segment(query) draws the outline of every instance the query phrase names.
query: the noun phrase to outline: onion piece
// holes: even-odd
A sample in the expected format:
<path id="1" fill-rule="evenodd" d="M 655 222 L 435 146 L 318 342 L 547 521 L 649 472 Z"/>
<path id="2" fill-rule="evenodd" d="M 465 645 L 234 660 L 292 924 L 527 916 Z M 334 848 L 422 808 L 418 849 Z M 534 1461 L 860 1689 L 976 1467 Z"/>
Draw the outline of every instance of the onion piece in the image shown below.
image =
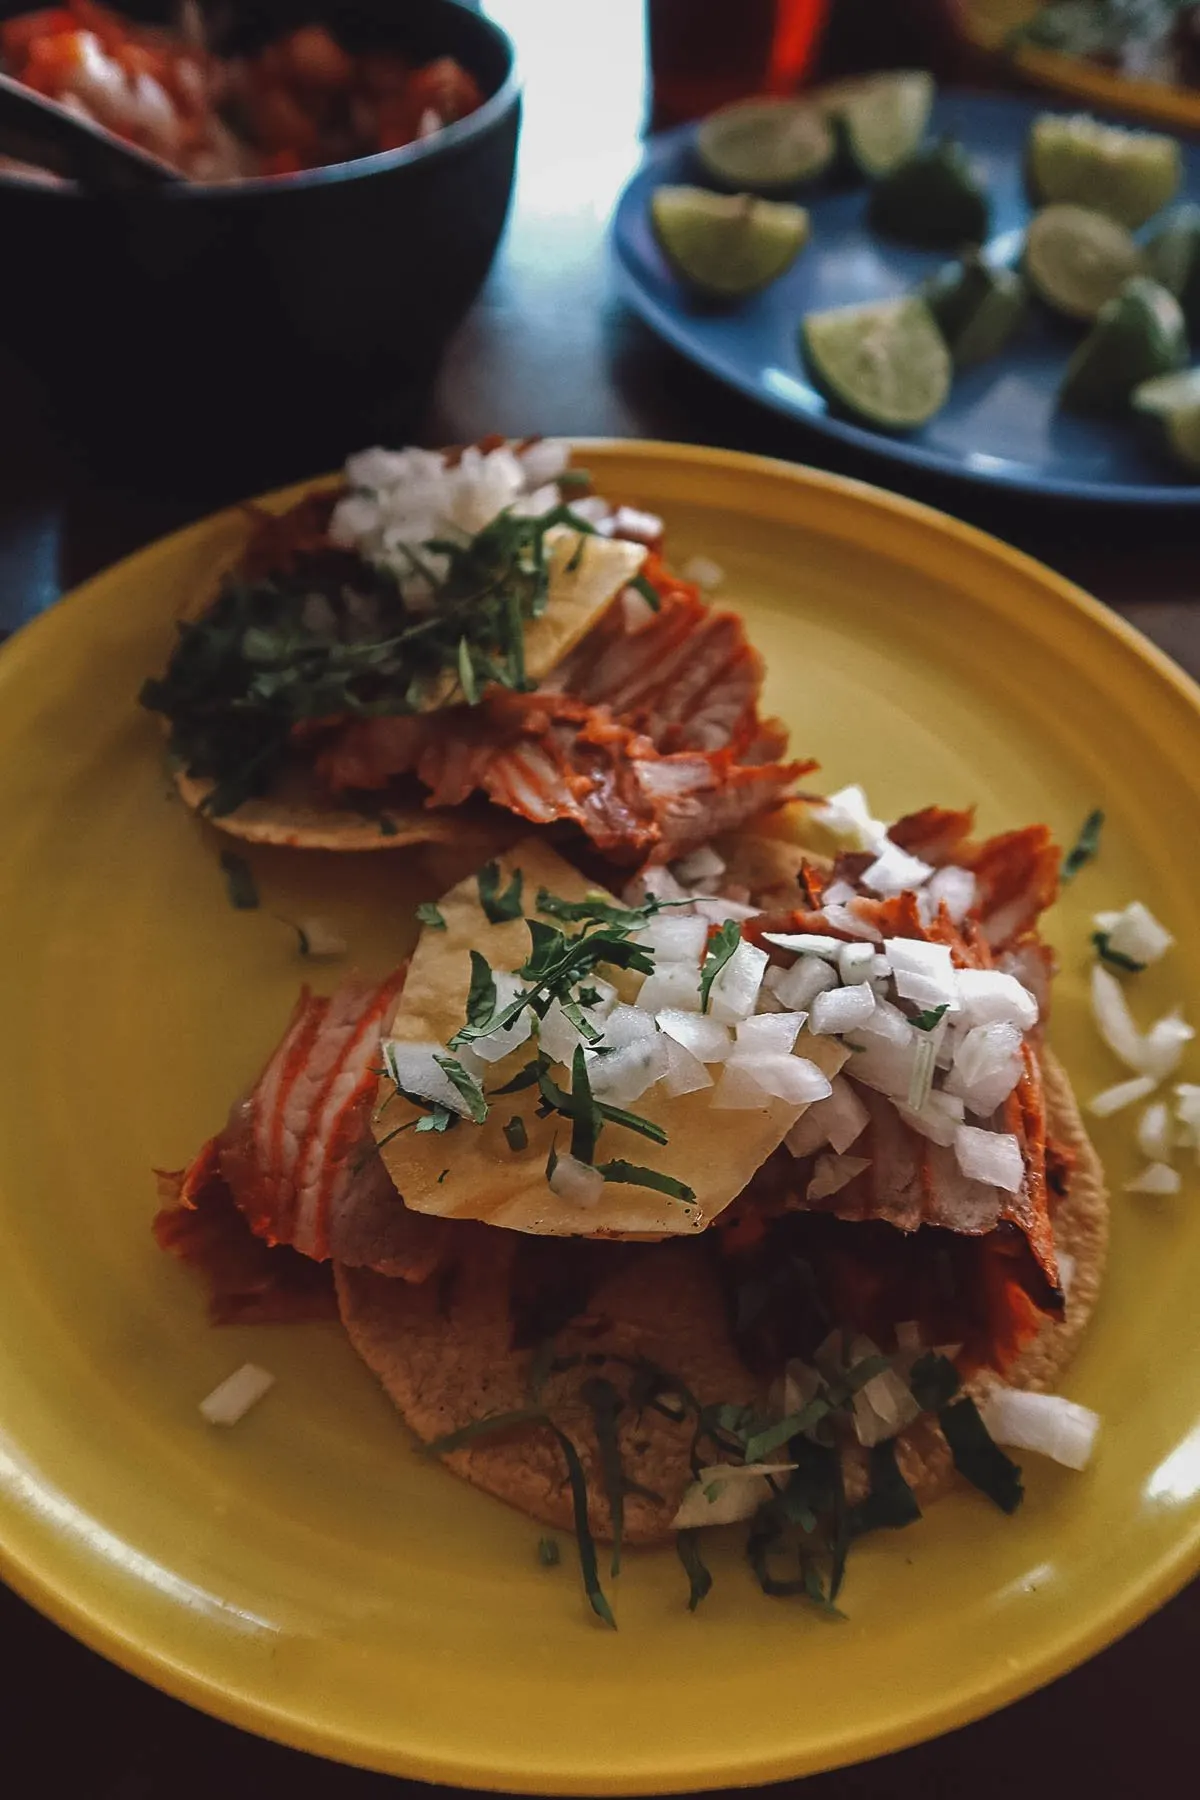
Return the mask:
<path id="1" fill-rule="evenodd" d="M 739 1023 L 736 1028 L 734 1056 L 739 1058 L 756 1054 L 790 1054 L 807 1016 L 804 1012 L 779 1012 L 753 1016 Z"/>
<path id="2" fill-rule="evenodd" d="M 886 960 L 878 957 L 872 945 L 864 942 L 857 941 L 841 944 L 837 958 L 837 966 L 841 982 L 849 987 L 872 980 L 876 962 Z"/>
<path id="3" fill-rule="evenodd" d="M 860 1028 L 870 1019 L 876 1007 L 876 997 L 869 983 L 864 982 L 854 986 L 836 988 L 818 994 L 812 1002 L 809 1030 L 815 1035 L 840 1034 Z"/>
<path id="4" fill-rule="evenodd" d="M 862 1133 L 869 1121 L 868 1110 L 845 1076 L 835 1075 L 831 1081 L 831 1092 L 827 1097 L 810 1105 L 786 1136 L 785 1143 L 791 1154 L 799 1159 L 808 1156 L 828 1142 L 839 1155 L 844 1154 Z"/>
<path id="5" fill-rule="evenodd" d="M 1122 1186 L 1125 1193 L 1162 1196 L 1179 1194 L 1181 1187 L 1181 1178 L 1178 1171 L 1163 1162 L 1152 1162 L 1135 1177 Z"/>
<path id="6" fill-rule="evenodd" d="M 743 939 L 713 981 L 709 993 L 709 1012 L 718 1022 L 734 1025 L 754 1013 L 758 994 L 769 960 L 767 952 Z"/>
<path id="7" fill-rule="evenodd" d="M 1121 911 L 1096 914 L 1094 921 L 1098 929 L 1106 935 L 1108 950 L 1144 966 L 1157 962 L 1175 944 L 1175 940 L 1141 901 L 1133 901 Z"/>
<path id="8" fill-rule="evenodd" d="M 642 929 L 637 932 L 635 941 L 650 948 L 656 957 L 666 962 L 699 963 L 704 955 L 708 937 L 708 923 L 704 918 L 689 914 L 679 915 L 672 911 L 653 919 Z"/>
<path id="9" fill-rule="evenodd" d="M 818 1156 L 813 1175 L 809 1183 L 806 1198 L 811 1202 L 825 1198 L 837 1193 L 871 1165 L 871 1159 L 859 1156 L 822 1154 Z"/>
<path id="10" fill-rule="evenodd" d="M 962 1173 L 972 1180 L 977 1180 L 1014 1193 L 1019 1191 L 1025 1179 L 1025 1162 L 1017 1137 L 1013 1133 L 988 1131 L 964 1125 L 957 1128 L 954 1141 L 955 1155 Z"/>
<path id="11" fill-rule="evenodd" d="M 640 1008 L 623 1004 L 616 1006 L 603 1022 L 603 1033 L 600 1043 L 611 1050 L 621 1050 L 633 1044 L 654 1039 L 657 1028 L 652 1017 Z"/>
<path id="12" fill-rule="evenodd" d="M 657 617 L 657 610 L 638 589 L 632 586 L 627 586 L 621 590 L 620 599 L 623 628 L 627 634 L 634 636 L 649 627 Z"/>
<path id="13" fill-rule="evenodd" d="M 715 1108 L 722 1110 L 753 1110 L 767 1107 L 774 1098 L 795 1105 L 805 1105 L 827 1097 L 831 1091 L 831 1082 L 816 1065 L 804 1058 L 792 1055 L 757 1055 L 732 1059 L 726 1063 L 712 1103 Z"/>
<path id="14" fill-rule="evenodd" d="M 851 883 L 839 879 L 829 884 L 822 894 L 823 908 L 831 906 L 845 906 L 857 897 L 857 891 Z"/>
<path id="15" fill-rule="evenodd" d="M 1136 1073 L 1144 1073 L 1144 1046 L 1142 1037 L 1133 1020 L 1121 985 L 1111 973 L 1097 962 L 1091 970 L 1091 1003 L 1097 1026 L 1103 1039 L 1119 1060 Z"/>
<path id="16" fill-rule="evenodd" d="M 462 1117 L 469 1117 L 469 1104 L 434 1058 L 448 1055 L 444 1045 L 430 1042 L 412 1042 L 390 1039 L 381 1044 L 384 1062 L 390 1076 L 400 1089 L 432 1105 L 441 1106 Z"/>
<path id="17" fill-rule="evenodd" d="M 1088 1111 L 1098 1117 L 1106 1117 L 1146 1098 L 1154 1091 L 1155 1083 L 1150 1076 L 1138 1076 L 1113 1085 L 1097 1094 L 1088 1103 Z"/>
<path id="18" fill-rule="evenodd" d="M 672 865 L 673 872 L 679 881 L 689 887 L 717 881 L 724 875 L 727 865 L 720 855 L 709 845 L 704 844 Z"/>
<path id="19" fill-rule="evenodd" d="M 527 1009 L 509 1025 L 473 1041 L 472 1047 L 477 1057 L 487 1064 L 498 1062 L 526 1042 L 532 1032 L 533 1014 Z M 497 1013 L 507 1007 L 524 989 L 525 985 L 514 974 L 496 969 L 494 973 Z"/>
<path id="20" fill-rule="evenodd" d="M 713 1078 L 703 1062 L 675 1038 L 663 1032 L 660 1039 L 666 1058 L 666 1069 L 663 1084 L 669 1094 L 676 1097 L 713 1086 Z"/>
<path id="21" fill-rule="evenodd" d="M 656 964 L 653 973 L 646 978 L 636 998 L 636 1005 L 640 1009 L 658 1016 L 664 1009 L 700 1012 L 701 1006 L 699 965 L 661 962 Z"/>
<path id="22" fill-rule="evenodd" d="M 780 1003 L 789 1010 L 807 1010 L 818 993 L 838 987 L 838 975 L 836 970 L 819 956 L 802 955 L 788 970 L 773 966 L 764 973 L 764 984 Z"/>
<path id="23" fill-rule="evenodd" d="M 876 927 L 856 911 L 851 903 L 841 904 L 831 902 L 827 893 L 822 911 L 826 923 L 849 936 L 878 943 L 882 941 L 882 935 Z"/>
<path id="24" fill-rule="evenodd" d="M 545 437 L 536 440 L 516 453 L 527 485 L 530 489 L 535 489 L 548 482 L 557 482 L 569 466 L 572 451 L 570 443 L 565 439 Z"/>
<path id="25" fill-rule="evenodd" d="M 725 570 L 717 563 L 703 554 L 695 554 L 687 559 L 680 568 L 682 578 L 707 592 L 715 591 L 725 579 Z"/>
<path id="26" fill-rule="evenodd" d="M 224 1380 L 199 1403 L 199 1411 L 209 1424 L 229 1427 L 237 1423 L 260 1401 L 275 1383 L 276 1377 L 270 1372 L 248 1361 Z"/>
<path id="27" fill-rule="evenodd" d="M 919 889 L 933 874 L 933 867 L 905 851 L 889 839 L 881 847 L 877 858 L 862 874 L 860 883 L 875 893 L 887 897 Z"/>
<path id="28" fill-rule="evenodd" d="M 1010 1023 L 997 1022 L 973 1027 L 958 1039 L 951 1068 L 944 1083 L 947 1091 L 963 1099 L 972 1112 L 982 1117 L 989 1117 L 1016 1088 L 1023 1070 L 1022 1043 L 1020 1031 Z"/>
<path id="29" fill-rule="evenodd" d="M 650 1037 L 602 1055 L 592 1051 L 587 1053 L 588 1075 L 591 1089 L 597 1100 L 625 1108 L 636 1102 L 668 1072 L 668 1054 L 663 1036 L 655 1031 Z"/>
<path id="30" fill-rule="evenodd" d="M 789 1418 L 807 1406 L 820 1390 L 823 1381 L 818 1371 L 809 1364 L 797 1358 L 789 1358 L 784 1366 L 780 1410 L 781 1418 Z"/>
<path id="31" fill-rule="evenodd" d="M 561 1198 L 585 1208 L 596 1207 L 601 1197 L 605 1181 L 599 1170 L 567 1153 L 559 1155 L 548 1180 L 551 1190 Z"/>
<path id="32" fill-rule="evenodd" d="M 671 1528 L 677 1530 L 735 1523 L 751 1518 L 773 1491 L 769 1477 L 788 1474 L 798 1465 L 788 1464 L 723 1465 L 701 1470 L 698 1479 L 685 1490 Z"/>
<path id="33" fill-rule="evenodd" d="M 928 1094 L 924 1104 L 919 1110 L 902 1105 L 897 1106 L 900 1115 L 910 1127 L 931 1141 L 947 1148 L 953 1147 L 957 1130 L 964 1120 L 965 1105 L 962 1099 L 943 1090 L 932 1089 Z"/>
<path id="34" fill-rule="evenodd" d="M 714 898 L 696 898 L 693 903 L 695 914 L 712 925 L 721 925 L 731 920 L 740 923 L 754 917 L 760 916 L 762 909 L 746 904 L 718 897 Z"/>
<path id="35" fill-rule="evenodd" d="M 936 870 L 918 898 L 924 923 L 931 923 L 936 916 L 940 907 L 944 906 L 952 922 L 957 925 L 961 923 L 975 903 L 977 885 L 975 875 L 970 871 L 950 864 Z M 929 913 L 928 920 L 924 918 L 925 910 Z"/>
<path id="36" fill-rule="evenodd" d="M 1158 1081 L 1172 1073 L 1179 1063 L 1185 1045 L 1195 1037 L 1195 1030 L 1182 1019 L 1177 1010 L 1156 1021 L 1145 1035 L 1142 1047 L 1142 1065 L 1146 1073 Z"/>
<path id="37" fill-rule="evenodd" d="M 944 1005 L 953 1013 L 959 1008 L 956 976 L 948 947 L 915 939 L 893 938 L 883 941 L 883 952 L 891 964 L 896 990 L 900 997 L 915 1002 L 924 1009 Z"/>
<path id="38" fill-rule="evenodd" d="M 957 970 L 956 988 L 963 1021 L 969 1026 L 993 1023 L 1008 1023 L 1024 1033 L 1030 1030 L 1038 1023 L 1039 1011 L 1036 999 L 1014 976 L 995 969 Z"/>
<path id="39" fill-rule="evenodd" d="M 613 517 L 613 536 L 654 548 L 660 541 L 664 531 L 663 520 L 657 515 L 625 505 L 619 505 Z"/>
<path id="40" fill-rule="evenodd" d="M 886 1368 L 867 1382 L 854 1394 L 853 1405 L 855 1431 L 860 1443 L 868 1448 L 893 1437 L 920 1416 L 921 1409 L 906 1381 L 892 1368 Z"/>
<path id="41" fill-rule="evenodd" d="M 786 951 L 817 956 L 831 962 L 837 962 L 840 952 L 847 947 L 844 940 L 830 935 L 815 933 L 777 933 L 763 932 L 764 941 Z"/>
<path id="42" fill-rule="evenodd" d="M 675 877 L 668 868 L 662 865 L 651 865 L 643 868 L 626 887 L 622 897 L 630 907 L 642 904 L 646 898 L 653 898 L 665 902 L 691 901 L 691 896 Z"/>
<path id="43" fill-rule="evenodd" d="M 989 1389 L 977 1403 L 989 1434 L 997 1443 L 1047 1456 L 1066 1467 L 1081 1471 L 1091 1459 L 1101 1421 L 1097 1412 L 1059 1396 L 1030 1392 L 997 1385 Z"/>
<path id="44" fill-rule="evenodd" d="M 729 1028 L 709 1016 L 685 1010 L 665 1009 L 656 1014 L 659 1028 L 702 1062 L 709 1063 L 724 1061 L 732 1052 L 733 1040 Z"/>
<path id="45" fill-rule="evenodd" d="M 850 785 L 828 796 L 824 802 L 811 806 L 811 816 L 845 847 L 855 851 L 874 850 L 887 838 L 887 824 L 871 816 L 864 789 L 857 785 Z"/>
<path id="46" fill-rule="evenodd" d="M 1076 1258 L 1067 1251 L 1060 1250 L 1056 1252 L 1059 1287 L 1065 1300 L 1069 1299 L 1070 1290 L 1073 1284 L 1077 1266 Z"/>

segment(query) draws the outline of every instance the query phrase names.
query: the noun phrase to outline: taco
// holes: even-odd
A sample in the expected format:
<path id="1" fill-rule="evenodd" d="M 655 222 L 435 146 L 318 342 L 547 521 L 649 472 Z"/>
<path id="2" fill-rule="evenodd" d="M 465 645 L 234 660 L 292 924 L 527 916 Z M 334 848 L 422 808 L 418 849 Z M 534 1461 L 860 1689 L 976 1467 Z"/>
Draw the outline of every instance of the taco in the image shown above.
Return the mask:
<path id="1" fill-rule="evenodd" d="M 1063 1071 L 1043 1042 L 1051 962 L 1036 922 L 1056 893 L 1058 854 L 1043 827 L 975 843 L 971 815 L 927 809 L 875 835 L 874 852 L 798 853 L 795 816 L 642 874 L 620 898 L 590 882 L 538 837 L 522 841 L 428 907 L 412 960 L 387 981 L 301 998 L 283 1042 L 254 1088 L 184 1176 L 156 1225 L 161 1242 L 208 1272 L 217 1316 L 280 1317 L 299 1268 L 329 1267 L 344 1328 L 419 1439 L 469 1481 L 551 1526 L 576 1529 L 590 1601 L 608 1618 L 593 1541 L 679 1542 L 700 1591 L 692 1526 L 749 1519 L 749 1554 L 765 1590 L 835 1598 L 850 1541 L 872 1527 L 904 1524 L 955 1481 L 972 1481 L 1007 1511 L 1021 1500 L 1020 1471 L 986 1432 L 988 1392 L 998 1384 L 1049 1390 L 1072 1353 L 1098 1295 L 1108 1229 L 1105 1184 Z M 300 1317 L 332 1303 L 308 1278 L 295 1303 Z M 232 1246 L 247 1233 L 271 1249 L 239 1262 Z"/>
<path id="2" fill-rule="evenodd" d="M 778 803 L 810 764 L 787 761 L 784 728 L 758 711 L 763 669 L 736 615 L 709 605 L 661 561 L 662 521 L 580 491 L 588 478 L 569 468 L 568 446 L 545 440 L 515 446 L 497 440 L 459 453 L 371 450 L 350 458 L 340 488 L 307 497 L 284 515 L 258 514 L 243 555 L 213 596 L 203 595 L 187 610 L 165 672 L 144 684 L 142 703 L 165 719 L 178 787 L 188 805 L 245 840 L 336 850 L 400 848 L 423 842 L 474 842 L 482 855 L 511 843 L 533 822 L 623 864 L 668 860 Z"/>

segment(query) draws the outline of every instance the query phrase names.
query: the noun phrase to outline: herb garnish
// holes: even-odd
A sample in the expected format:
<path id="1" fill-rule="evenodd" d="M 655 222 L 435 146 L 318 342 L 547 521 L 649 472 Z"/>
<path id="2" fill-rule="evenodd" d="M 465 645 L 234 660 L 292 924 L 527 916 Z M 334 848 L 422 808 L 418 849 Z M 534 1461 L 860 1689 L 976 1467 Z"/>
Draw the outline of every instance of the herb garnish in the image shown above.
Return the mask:
<path id="1" fill-rule="evenodd" d="M 1123 971 L 1139 973 L 1144 971 L 1148 965 L 1111 948 L 1108 932 L 1099 930 L 1092 934 L 1091 941 L 1101 959 L 1105 962 Z"/>
<path id="2" fill-rule="evenodd" d="M 899 1468 L 895 1440 L 886 1440 L 871 1447 L 869 1454 L 870 1486 L 867 1496 L 848 1511 L 847 1527 L 851 1539 L 872 1530 L 903 1528 L 921 1517 L 920 1506 Z"/>
<path id="3" fill-rule="evenodd" d="M 917 1013 L 908 1021 L 913 1027 L 923 1032 L 932 1032 L 941 1021 L 948 1010 L 948 1002 Z"/>
<path id="4" fill-rule="evenodd" d="M 431 929 L 445 931 L 447 927 L 445 919 L 437 905 L 432 902 L 421 902 L 416 909 L 416 917 L 419 923 Z"/>
<path id="5" fill-rule="evenodd" d="M 1075 843 L 1063 858 L 1060 870 L 1060 883 L 1069 882 L 1087 862 L 1093 859 L 1098 853 L 1105 814 L 1101 809 L 1095 809 L 1086 818 Z"/>
<path id="6" fill-rule="evenodd" d="M 538 1561 L 543 1568 L 551 1568 L 559 1566 L 561 1562 L 561 1552 L 558 1540 L 544 1535 L 538 1542 Z"/>
<path id="7" fill-rule="evenodd" d="M 712 1588 L 713 1578 L 702 1557 L 698 1530 L 694 1528 L 678 1530 L 675 1535 L 675 1545 L 678 1557 L 688 1575 L 689 1589 L 688 1610 L 694 1613 Z"/>
<path id="8" fill-rule="evenodd" d="M 228 897 L 232 906 L 237 910 L 256 910 L 260 902 L 254 875 L 247 861 L 241 855 L 231 850 L 225 849 L 220 852 L 220 865 L 225 877 Z"/>
<path id="9" fill-rule="evenodd" d="M 522 917 L 522 900 L 523 878 L 521 870 L 514 870 L 508 888 L 500 892 L 500 864 L 495 860 L 487 862 L 479 872 L 477 882 L 480 905 L 490 924 L 501 924 Z"/>
<path id="10" fill-rule="evenodd" d="M 735 953 L 741 940 L 741 926 L 734 920 L 728 920 L 718 928 L 710 940 L 701 973 L 700 984 L 701 1011 L 707 1013 L 713 982 Z"/>
<path id="11" fill-rule="evenodd" d="M 481 1124 L 487 1116 L 488 1106 L 480 1084 L 464 1067 L 458 1059 L 448 1056 L 438 1055 L 433 1058 L 436 1064 L 448 1078 L 467 1105 L 469 1117 L 473 1123 Z"/>
<path id="12" fill-rule="evenodd" d="M 628 585 L 632 586 L 641 596 L 655 613 L 659 612 L 661 605 L 661 596 L 645 576 L 638 574 L 632 578 Z"/>
<path id="13" fill-rule="evenodd" d="M 528 1135 L 524 1120 L 520 1115 L 514 1115 L 507 1122 L 503 1128 L 505 1138 L 511 1150 L 515 1153 L 525 1150 L 528 1146 Z"/>
<path id="14" fill-rule="evenodd" d="M 968 1480 L 1005 1512 L 1011 1514 L 1020 1506 L 1023 1496 L 1021 1470 L 992 1439 L 974 1402 L 968 1395 L 939 1410 L 939 1422 L 951 1451 L 956 1469 Z"/>

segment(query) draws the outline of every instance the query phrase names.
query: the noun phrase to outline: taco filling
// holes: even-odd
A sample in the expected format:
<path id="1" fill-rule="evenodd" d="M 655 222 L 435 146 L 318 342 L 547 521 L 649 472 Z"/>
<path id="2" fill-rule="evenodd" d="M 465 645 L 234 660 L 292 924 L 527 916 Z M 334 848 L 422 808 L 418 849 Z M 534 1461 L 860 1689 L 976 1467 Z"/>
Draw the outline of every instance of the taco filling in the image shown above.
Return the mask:
<path id="1" fill-rule="evenodd" d="M 301 996 L 282 1042 L 251 1092 L 172 1188 L 155 1226 L 160 1242 L 207 1273 L 214 1319 L 310 1317 L 336 1305 L 351 1339 L 420 1439 L 462 1476 L 552 1526 L 575 1529 L 590 1604 L 612 1622 L 595 1542 L 644 1543 L 675 1538 L 698 1604 L 708 1580 L 694 1528 L 748 1519 L 748 1555 L 764 1591 L 835 1604 L 851 1542 L 870 1529 L 904 1525 L 952 1481 L 966 1479 L 1008 1512 L 1021 1501 L 1020 1472 L 984 1426 L 989 1391 L 1054 1383 L 1095 1300 L 1106 1240 L 1104 1182 L 1065 1079 L 1043 1042 L 1052 962 L 1036 924 L 1057 890 L 1058 852 L 1041 827 L 976 844 L 971 814 L 931 809 L 878 829 L 852 791 L 724 835 L 667 867 L 649 861 L 621 896 L 590 881 L 539 837 L 527 837 L 423 909 L 412 959 L 385 981 Z M 823 833 L 832 858 L 796 842 Z M 579 681 L 602 679 L 595 657 Z"/>

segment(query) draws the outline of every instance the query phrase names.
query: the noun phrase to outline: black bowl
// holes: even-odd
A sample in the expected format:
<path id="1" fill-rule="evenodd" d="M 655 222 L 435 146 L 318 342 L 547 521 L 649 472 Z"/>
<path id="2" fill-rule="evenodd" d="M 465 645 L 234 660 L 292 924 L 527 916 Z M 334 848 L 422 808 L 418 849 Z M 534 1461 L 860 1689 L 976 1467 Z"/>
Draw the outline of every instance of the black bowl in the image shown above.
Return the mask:
<path id="1" fill-rule="evenodd" d="M 238 6 L 229 50 L 261 44 L 301 23 L 322 20 L 350 51 L 390 47 L 418 61 L 451 54 L 473 74 L 487 98 L 477 112 L 417 145 L 296 175 L 222 184 L 191 184 L 101 196 L 15 177 L 0 178 L 0 237 L 5 275 L 0 287 L 0 343 L 39 377 L 60 429 L 97 451 L 160 469 L 221 463 L 280 479 L 373 437 L 402 435 L 419 411 L 447 338 L 477 295 L 502 232 L 511 192 L 521 99 L 511 43 L 496 25 L 451 0 L 259 0 Z M 146 17 L 169 9 L 129 4 L 125 10 Z M 0 0 L 0 17 L 32 9 Z"/>

